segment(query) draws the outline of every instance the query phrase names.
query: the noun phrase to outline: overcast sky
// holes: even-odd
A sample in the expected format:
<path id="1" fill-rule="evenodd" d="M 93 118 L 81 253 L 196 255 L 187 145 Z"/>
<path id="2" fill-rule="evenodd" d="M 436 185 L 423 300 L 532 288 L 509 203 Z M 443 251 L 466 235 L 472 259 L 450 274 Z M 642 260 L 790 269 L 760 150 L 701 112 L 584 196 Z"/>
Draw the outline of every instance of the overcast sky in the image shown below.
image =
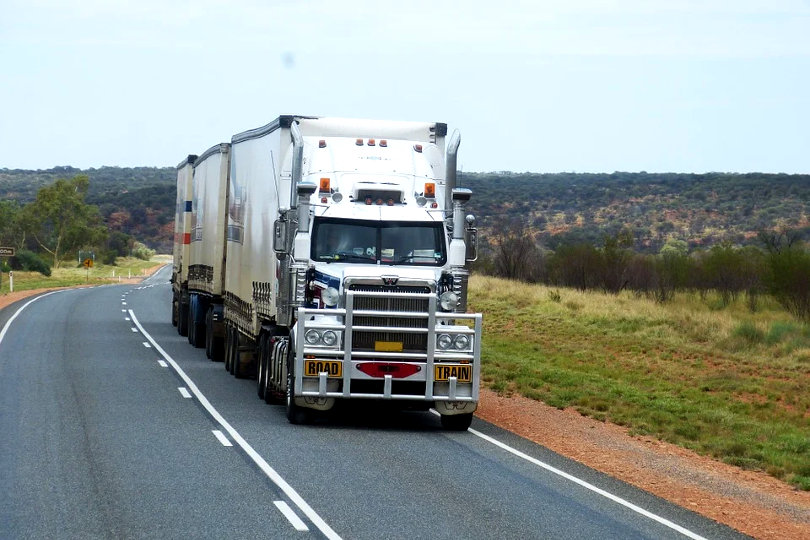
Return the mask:
<path id="1" fill-rule="evenodd" d="M 466 171 L 598 172 L 631 171 L 705 172 L 710 171 L 810 173 L 810 0 L 580 0 L 390 1 L 132 0 L 0 0 L 0 168 L 27 168 L 123 166 L 174 166 L 189 153 L 198 153 L 238 132 L 264 125 L 281 114 L 296 114 L 445 122 L 462 133 L 459 164 Z"/>

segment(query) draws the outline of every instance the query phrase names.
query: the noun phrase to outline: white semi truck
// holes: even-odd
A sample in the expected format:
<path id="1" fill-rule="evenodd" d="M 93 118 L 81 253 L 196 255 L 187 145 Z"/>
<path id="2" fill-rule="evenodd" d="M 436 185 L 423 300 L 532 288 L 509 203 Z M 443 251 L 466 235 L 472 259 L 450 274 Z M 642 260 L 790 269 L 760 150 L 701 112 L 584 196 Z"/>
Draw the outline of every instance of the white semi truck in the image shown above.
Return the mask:
<path id="1" fill-rule="evenodd" d="M 386 400 L 437 409 L 445 428 L 463 430 L 469 427 L 479 396 L 482 315 L 466 313 L 468 263 L 475 258 L 477 235 L 473 218 L 463 210 L 472 192 L 455 186 L 456 157 L 460 139 L 453 136 L 445 153 L 446 124 L 282 116 L 266 126 L 234 135 L 230 143 L 213 147 L 194 160 L 190 203 L 178 205 L 178 223 L 181 207 L 191 209 L 186 283 L 176 278 L 173 304 L 177 313 L 186 313 L 189 342 L 205 348 L 212 360 L 223 359 L 227 370 L 238 377 L 256 376 L 258 395 L 268 401 L 283 400 L 292 423 L 304 422 L 312 411 L 328 411 L 337 400 Z M 178 167 L 178 198 L 180 187 L 188 168 Z"/>

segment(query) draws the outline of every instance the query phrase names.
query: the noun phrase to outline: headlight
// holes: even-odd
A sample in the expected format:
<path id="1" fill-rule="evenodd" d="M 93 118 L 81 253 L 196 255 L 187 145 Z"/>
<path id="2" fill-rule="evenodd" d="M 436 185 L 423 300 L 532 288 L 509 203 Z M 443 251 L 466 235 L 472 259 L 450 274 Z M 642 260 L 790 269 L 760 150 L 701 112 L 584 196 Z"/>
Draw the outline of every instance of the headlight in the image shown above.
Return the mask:
<path id="1" fill-rule="evenodd" d="M 445 350 L 451 347 L 453 341 L 452 337 L 448 334 L 440 334 L 437 338 L 437 347 L 440 349 Z"/>
<path id="2" fill-rule="evenodd" d="M 334 346 L 337 342 L 338 338 L 335 332 L 330 330 L 325 330 L 321 336 L 321 339 L 324 345 L 330 347 Z"/>
<path id="3" fill-rule="evenodd" d="M 469 337 L 464 334 L 460 334 L 455 337 L 453 344 L 454 348 L 458 350 L 465 350 L 469 347 L 470 341 Z"/>
<path id="4" fill-rule="evenodd" d="M 459 298 L 457 294 L 453 291 L 447 291 L 442 293 L 439 299 L 441 308 L 446 311 L 452 311 L 458 306 L 459 302 Z"/>
<path id="5" fill-rule="evenodd" d="M 305 337 L 306 342 L 310 345 L 315 345 L 319 343 L 321 339 L 321 335 L 320 332 L 314 329 L 311 329 L 306 332 Z"/>
<path id="6" fill-rule="evenodd" d="M 339 299 L 339 293 L 337 289 L 333 287 L 328 287 L 321 292 L 321 298 L 325 306 L 331 307 L 335 307 L 338 303 Z"/>

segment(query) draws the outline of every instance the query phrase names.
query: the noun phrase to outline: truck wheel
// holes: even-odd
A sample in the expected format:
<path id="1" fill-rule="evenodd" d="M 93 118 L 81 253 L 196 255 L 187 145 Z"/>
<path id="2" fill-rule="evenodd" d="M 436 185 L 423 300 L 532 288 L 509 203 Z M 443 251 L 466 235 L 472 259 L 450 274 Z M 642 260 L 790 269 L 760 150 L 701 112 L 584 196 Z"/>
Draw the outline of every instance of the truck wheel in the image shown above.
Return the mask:
<path id="1" fill-rule="evenodd" d="M 225 370 L 230 373 L 231 371 L 231 361 L 232 355 L 231 353 L 233 346 L 231 334 L 231 326 L 226 326 L 225 333 L 225 343 L 224 366 Z"/>
<path id="2" fill-rule="evenodd" d="M 190 302 L 189 315 L 189 343 L 196 348 L 202 348 L 205 344 L 205 326 L 204 321 L 198 321 L 194 316 L 195 312 Z"/>
<path id="3" fill-rule="evenodd" d="M 239 335 L 238 330 L 234 329 L 234 337 L 233 344 L 234 342 L 232 364 L 232 374 L 238 379 L 244 379 L 250 377 L 249 369 L 246 369 L 242 361 L 242 355 L 239 349 Z"/>
<path id="4" fill-rule="evenodd" d="M 211 361 L 220 362 L 224 360 L 225 353 L 224 350 L 224 338 L 215 336 L 213 326 L 213 307 L 209 307 L 206 317 L 206 335 L 207 347 L 206 352 Z"/>
<path id="5" fill-rule="evenodd" d="M 189 344 L 194 345 L 194 341 L 195 339 L 194 334 L 195 330 L 194 315 L 191 302 L 189 302 L 187 312 L 187 317 L 186 317 L 188 330 L 187 335 L 187 340 Z"/>
<path id="6" fill-rule="evenodd" d="M 441 422 L 444 429 L 452 431 L 465 431 L 470 427 L 474 413 L 464 413 L 466 414 L 448 415 L 441 415 Z"/>
<path id="7" fill-rule="evenodd" d="M 304 408 L 297 405 L 293 397 L 294 393 L 294 385 L 295 381 L 294 372 L 294 360 L 295 354 L 291 345 L 288 349 L 287 366 L 287 378 L 286 401 L 286 413 L 288 420 L 291 424 L 303 424 L 307 422 L 308 418 L 308 411 Z"/>
<path id="8" fill-rule="evenodd" d="M 178 302 L 178 309 L 177 313 L 178 317 L 178 321 L 177 328 L 179 335 L 183 336 L 187 336 L 188 330 L 188 304 L 183 302 L 181 298 Z"/>
<path id="9" fill-rule="evenodd" d="M 257 394 L 260 399 L 264 399 L 267 391 L 266 377 L 267 375 L 267 366 L 266 361 L 269 338 L 268 334 L 262 333 L 259 340 L 257 368 Z"/>
<path id="10" fill-rule="evenodd" d="M 213 360 L 213 348 L 212 343 L 213 339 L 212 324 L 212 308 L 210 308 L 206 311 L 205 324 L 205 352 L 207 358 Z"/>

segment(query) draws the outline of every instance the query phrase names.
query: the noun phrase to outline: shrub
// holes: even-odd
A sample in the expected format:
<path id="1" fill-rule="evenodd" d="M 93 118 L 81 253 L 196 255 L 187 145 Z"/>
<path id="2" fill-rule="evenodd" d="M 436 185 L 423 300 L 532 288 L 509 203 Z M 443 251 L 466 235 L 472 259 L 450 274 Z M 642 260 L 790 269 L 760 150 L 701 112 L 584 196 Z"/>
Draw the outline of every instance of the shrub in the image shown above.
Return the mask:
<path id="1" fill-rule="evenodd" d="M 770 268 L 770 290 L 773 295 L 790 313 L 806 322 L 810 322 L 810 253 L 796 246 L 791 246 L 771 253 L 768 260 Z"/>
<path id="2" fill-rule="evenodd" d="M 45 276 L 51 276 L 51 269 L 49 264 L 35 253 L 25 250 L 17 251 L 17 255 L 11 259 L 11 267 L 16 270 L 31 271 L 35 271 Z"/>
<path id="3" fill-rule="evenodd" d="M 155 255 L 155 251 L 149 248 L 145 245 L 139 242 L 136 242 L 132 250 L 132 256 L 144 260 L 149 260 Z"/>
<path id="4" fill-rule="evenodd" d="M 748 321 L 746 321 L 739 324 L 733 331 L 734 336 L 738 337 L 752 344 L 761 343 L 765 340 L 765 333 L 753 323 Z"/>

